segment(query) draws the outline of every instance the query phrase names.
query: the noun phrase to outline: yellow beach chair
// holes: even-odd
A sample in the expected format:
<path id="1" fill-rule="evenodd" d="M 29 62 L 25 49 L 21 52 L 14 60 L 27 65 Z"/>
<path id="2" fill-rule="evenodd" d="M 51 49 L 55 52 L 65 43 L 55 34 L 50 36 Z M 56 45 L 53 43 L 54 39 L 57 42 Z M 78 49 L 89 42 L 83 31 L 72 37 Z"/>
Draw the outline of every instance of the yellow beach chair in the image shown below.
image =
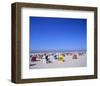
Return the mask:
<path id="1" fill-rule="evenodd" d="M 60 63 L 64 62 L 64 56 L 61 54 L 58 55 L 58 60 Z"/>

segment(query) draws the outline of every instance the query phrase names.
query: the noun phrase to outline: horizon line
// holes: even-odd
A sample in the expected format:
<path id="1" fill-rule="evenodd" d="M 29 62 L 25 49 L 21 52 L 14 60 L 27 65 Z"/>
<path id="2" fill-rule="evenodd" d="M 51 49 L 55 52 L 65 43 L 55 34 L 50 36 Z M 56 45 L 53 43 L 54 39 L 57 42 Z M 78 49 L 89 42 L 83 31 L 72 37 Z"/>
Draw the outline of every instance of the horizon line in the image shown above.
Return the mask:
<path id="1" fill-rule="evenodd" d="M 52 52 L 54 51 L 55 52 L 59 51 L 58 52 L 68 51 L 66 52 L 77 51 L 86 51 L 86 49 L 76 49 L 72 50 L 30 50 L 30 52 L 47 52 L 45 51 L 49 52 L 47 51 Z"/>

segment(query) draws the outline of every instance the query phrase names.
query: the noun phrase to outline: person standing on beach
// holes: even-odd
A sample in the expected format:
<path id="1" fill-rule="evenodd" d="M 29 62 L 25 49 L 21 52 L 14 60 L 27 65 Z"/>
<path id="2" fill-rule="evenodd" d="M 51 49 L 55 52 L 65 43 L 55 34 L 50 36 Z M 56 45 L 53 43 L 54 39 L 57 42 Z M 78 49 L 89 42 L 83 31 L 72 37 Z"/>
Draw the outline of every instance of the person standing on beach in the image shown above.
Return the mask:
<path id="1" fill-rule="evenodd" d="M 49 63 L 49 59 L 47 54 L 45 57 L 46 61 L 46 63 Z"/>

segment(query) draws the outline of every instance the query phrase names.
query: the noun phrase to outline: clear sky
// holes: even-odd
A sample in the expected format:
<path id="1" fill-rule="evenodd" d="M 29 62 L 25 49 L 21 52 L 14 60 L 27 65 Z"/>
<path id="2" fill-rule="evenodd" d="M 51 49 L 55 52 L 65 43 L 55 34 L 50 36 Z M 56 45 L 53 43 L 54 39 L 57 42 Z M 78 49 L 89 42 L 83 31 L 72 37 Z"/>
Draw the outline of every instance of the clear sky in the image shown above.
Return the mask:
<path id="1" fill-rule="evenodd" d="M 86 51 L 86 34 L 87 32 L 86 33 L 87 24 L 86 26 L 87 21 L 86 19 L 82 19 L 70 18 L 61 18 L 45 17 L 34 17 L 30 16 L 30 49 L 35 50 L 61 50 L 59 49 L 64 50 L 81 50 L 85 49 Z"/>

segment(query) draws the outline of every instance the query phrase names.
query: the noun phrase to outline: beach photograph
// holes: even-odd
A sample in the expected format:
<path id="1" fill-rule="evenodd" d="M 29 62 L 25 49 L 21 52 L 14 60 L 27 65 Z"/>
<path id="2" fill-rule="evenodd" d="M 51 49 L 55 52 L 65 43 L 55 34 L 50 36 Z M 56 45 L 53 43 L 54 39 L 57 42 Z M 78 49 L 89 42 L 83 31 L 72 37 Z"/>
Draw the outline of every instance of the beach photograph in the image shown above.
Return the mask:
<path id="1" fill-rule="evenodd" d="M 86 67 L 87 65 L 87 30 L 87 19 L 73 18 L 67 18 L 49 17 L 42 17 L 30 16 L 29 20 L 30 24 L 30 38 L 29 42 L 30 46 L 29 51 L 29 68 L 31 69 L 35 69 L 52 68 L 62 68 L 79 67 Z"/>

